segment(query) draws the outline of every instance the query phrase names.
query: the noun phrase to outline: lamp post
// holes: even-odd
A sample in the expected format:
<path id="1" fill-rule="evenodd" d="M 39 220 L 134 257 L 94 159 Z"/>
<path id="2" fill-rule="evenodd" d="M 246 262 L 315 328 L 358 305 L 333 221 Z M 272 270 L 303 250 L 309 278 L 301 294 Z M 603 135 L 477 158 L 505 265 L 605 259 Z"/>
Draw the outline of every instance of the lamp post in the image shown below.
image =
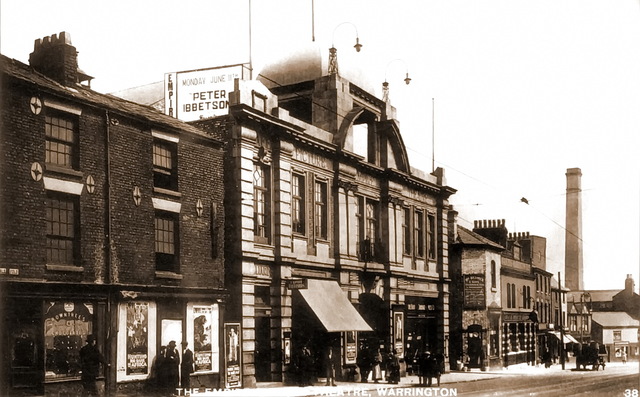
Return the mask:
<path id="1" fill-rule="evenodd" d="M 408 66 L 406 62 L 403 60 L 398 58 L 393 60 L 392 60 L 386 65 L 385 72 L 385 79 L 383 83 L 383 98 L 382 98 L 384 102 L 388 102 L 389 98 L 389 84 L 387 81 L 387 71 L 390 65 L 393 63 L 398 61 L 403 63 L 405 65 L 406 71 L 405 78 L 404 80 L 407 85 L 410 84 L 411 80 L 413 80 L 409 77 L 408 70 Z"/>
<path id="2" fill-rule="evenodd" d="M 342 22 L 335 27 L 332 34 L 332 46 L 329 50 L 329 61 L 328 72 L 330 75 L 339 73 L 338 67 L 337 54 L 337 50 L 334 45 L 335 31 L 341 26 L 347 24 L 351 25 L 355 29 L 356 35 L 356 43 L 354 46 L 357 52 L 360 52 L 363 45 L 359 43 L 359 38 L 357 28 L 353 23 L 349 22 Z"/>

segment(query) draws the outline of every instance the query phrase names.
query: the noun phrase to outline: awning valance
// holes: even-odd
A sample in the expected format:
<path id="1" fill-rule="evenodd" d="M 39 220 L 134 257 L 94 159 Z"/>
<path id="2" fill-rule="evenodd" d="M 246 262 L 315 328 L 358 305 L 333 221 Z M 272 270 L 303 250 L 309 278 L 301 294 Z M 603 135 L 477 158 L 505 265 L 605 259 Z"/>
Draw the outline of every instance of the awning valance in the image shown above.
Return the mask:
<path id="1" fill-rule="evenodd" d="M 365 321 L 348 299 L 345 294 L 336 281 L 330 280 L 321 280 L 307 279 L 307 288 L 298 290 L 301 295 L 322 324 L 327 332 L 358 331 L 372 331 L 371 327 Z"/>

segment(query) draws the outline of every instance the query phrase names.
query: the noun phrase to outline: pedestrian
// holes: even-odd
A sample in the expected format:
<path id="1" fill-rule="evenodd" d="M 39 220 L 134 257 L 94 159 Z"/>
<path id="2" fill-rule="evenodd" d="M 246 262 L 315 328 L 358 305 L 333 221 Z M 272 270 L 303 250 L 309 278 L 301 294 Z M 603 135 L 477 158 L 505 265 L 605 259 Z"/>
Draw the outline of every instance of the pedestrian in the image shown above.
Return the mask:
<path id="1" fill-rule="evenodd" d="M 104 357 L 98 349 L 96 345 L 96 339 L 94 335 L 87 335 L 86 344 L 80 351 L 81 375 L 81 379 L 84 391 L 83 392 L 83 396 L 97 396 L 98 392 L 96 383 L 96 379 L 100 372 L 100 363 L 108 367 L 109 366 Z"/>
<path id="2" fill-rule="evenodd" d="M 372 362 L 370 350 L 367 344 L 363 343 L 357 358 L 357 364 L 360 369 L 361 379 L 361 383 L 367 383 L 369 375 L 372 369 Z"/>
<path id="3" fill-rule="evenodd" d="M 400 380 L 400 363 L 398 354 L 396 349 L 393 349 L 388 358 L 387 368 L 388 374 L 388 382 L 394 384 L 398 384 Z"/>
<path id="4" fill-rule="evenodd" d="M 190 374 L 194 372 L 194 358 L 193 353 L 188 347 L 188 342 L 183 340 L 182 344 L 183 350 L 181 366 L 181 387 L 184 389 L 190 389 Z"/>
<path id="5" fill-rule="evenodd" d="M 625 364 L 626 364 L 627 360 L 627 354 L 625 350 L 623 348 L 622 353 L 622 363 Z"/>
<path id="6" fill-rule="evenodd" d="M 382 378 L 382 372 L 381 368 L 382 360 L 382 355 L 379 348 L 377 348 L 375 353 L 373 357 L 373 372 L 372 377 L 374 381 L 374 383 L 379 383 L 379 382 Z"/>
<path id="7" fill-rule="evenodd" d="M 419 382 L 421 386 L 426 386 L 431 380 L 427 380 L 428 376 L 429 365 L 429 361 L 431 358 L 430 353 L 427 349 L 420 353 L 419 362 Z"/>
<path id="8" fill-rule="evenodd" d="M 164 363 L 166 380 L 167 381 L 166 388 L 167 392 L 174 394 L 179 385 L 179 372 L 180 358 L 178 350 L 176 348 L 176 341 L 170 341 L 166 349 L 164 358 L 163 363 Z"/>
<path id="9" fill-rule="evenodd" d="M 336 386 L 335 381 L 335 370 L 333 360 L 333 354 L 331 346 L 327 346 L 325 349 L 325 356 L 324 356 L 326 376 L 326 386 Z"/>

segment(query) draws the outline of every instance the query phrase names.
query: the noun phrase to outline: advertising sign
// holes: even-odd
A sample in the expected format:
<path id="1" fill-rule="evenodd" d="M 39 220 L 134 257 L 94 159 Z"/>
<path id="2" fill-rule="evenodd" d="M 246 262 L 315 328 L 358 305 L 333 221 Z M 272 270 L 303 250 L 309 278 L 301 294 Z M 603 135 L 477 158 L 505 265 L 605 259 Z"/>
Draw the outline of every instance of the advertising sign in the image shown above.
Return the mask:
<path id="1" fill-rule="evenodd" d="M 127 341 L 126 345 L 127 357 L 126 375 L 137 374 L 147 374 L 149 369 L 148 350 L 148 328 L 149 306 L 148 302 L 128 302 L 126 310 Z"/>
<path id="2" fill-rule="evenodd" d="M 484 309 L 486 300 L 485 295 L 485 275 L 464 275 L 464 309 Z"/>
<path id="3" fill-rule="evenodd" d="M 347 365 L 356 363 L 357 355 L 357 335 L 356 331 L 346 331 L 344 334 L 344 364 Z"/>
<path id="4" fill-rule="evenodd" d="M 397 352 L 399 356 L 403 356 L 404 352 L 404 312 L 394 312 L 393 315 L 394 344 L 393 345 Z"/>
<path id="5" fill-rule="evenodd" d="M 183 121 L 193 121 L 228 114 L 229 101 L 228 94 L 233 91 L 235 78 L 245 79 L 249 77 L 248 68 L 243 65 L 233 65 L 221 67 L 179 72 L 166 73 L 164 85 L 165 99 L 165 114 L 179 119 Z"/>
<path id="6" fill-rule="evenodd" d="M 240 348 L 241 342 L 240 323 L 225 323 L 224 327 L 225 343 L 224 342 L 225 349 L 224 353 L 225 361 L 225 388 L 237 388 L 242 387 L 241 360 Z"/>
<path id="7" fill-rule="evenodd" d="M 213 368 L 212 353 L 212 306 L 194 306 L 193 310 L 194 348 L 195 371 L 211 371 Z"/>

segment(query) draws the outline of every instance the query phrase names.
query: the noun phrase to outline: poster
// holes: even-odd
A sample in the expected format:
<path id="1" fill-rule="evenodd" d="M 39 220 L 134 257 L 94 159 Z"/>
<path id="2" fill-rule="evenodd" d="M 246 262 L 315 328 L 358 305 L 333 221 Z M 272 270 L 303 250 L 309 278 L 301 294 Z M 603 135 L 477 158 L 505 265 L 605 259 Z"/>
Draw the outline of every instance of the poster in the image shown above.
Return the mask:
<path id="1" fill-rule="evenodd" d="M 212 323 L 212 306 L 193 306 L 193 336 L 194 340 L 193 345 L 195 371 L 210 371 L 213 369 L 212 350 Z"/>
<path id="2" fill-rule="evenodd" d="M 356 331 L 346 331 L 344 334 L 344 365 L 352 364 L 356 364 L 357 354 L 357 335 Z"/>
<path id="3" fill-rule="evenodd" d="M 393 315 L 394 343 L 394 347 L 398 355 L 402 357 L 404 352 L 404 312 L 394 312 Z"/>
<path id="4" fill-rule="evenodd" d="M 237 388 L 242 387 L 241 360 L 240 348 L 241 344 L 241 332 L 239 323 L 226 323 L 224 327 L 225 343 L 224 341 L 225 373 L 225 388 Z"/>
<path id="5" fill-rule="evenodd" d="M 127 332 L 126 349 L 127 353 L 126 364 L 126 373 L 127 375 L 148 373 L 149 368 L 148 351 L 148 332 L 149 306 L 148 302 L 128 302 L 126 309 L 126 328 Z"/>

